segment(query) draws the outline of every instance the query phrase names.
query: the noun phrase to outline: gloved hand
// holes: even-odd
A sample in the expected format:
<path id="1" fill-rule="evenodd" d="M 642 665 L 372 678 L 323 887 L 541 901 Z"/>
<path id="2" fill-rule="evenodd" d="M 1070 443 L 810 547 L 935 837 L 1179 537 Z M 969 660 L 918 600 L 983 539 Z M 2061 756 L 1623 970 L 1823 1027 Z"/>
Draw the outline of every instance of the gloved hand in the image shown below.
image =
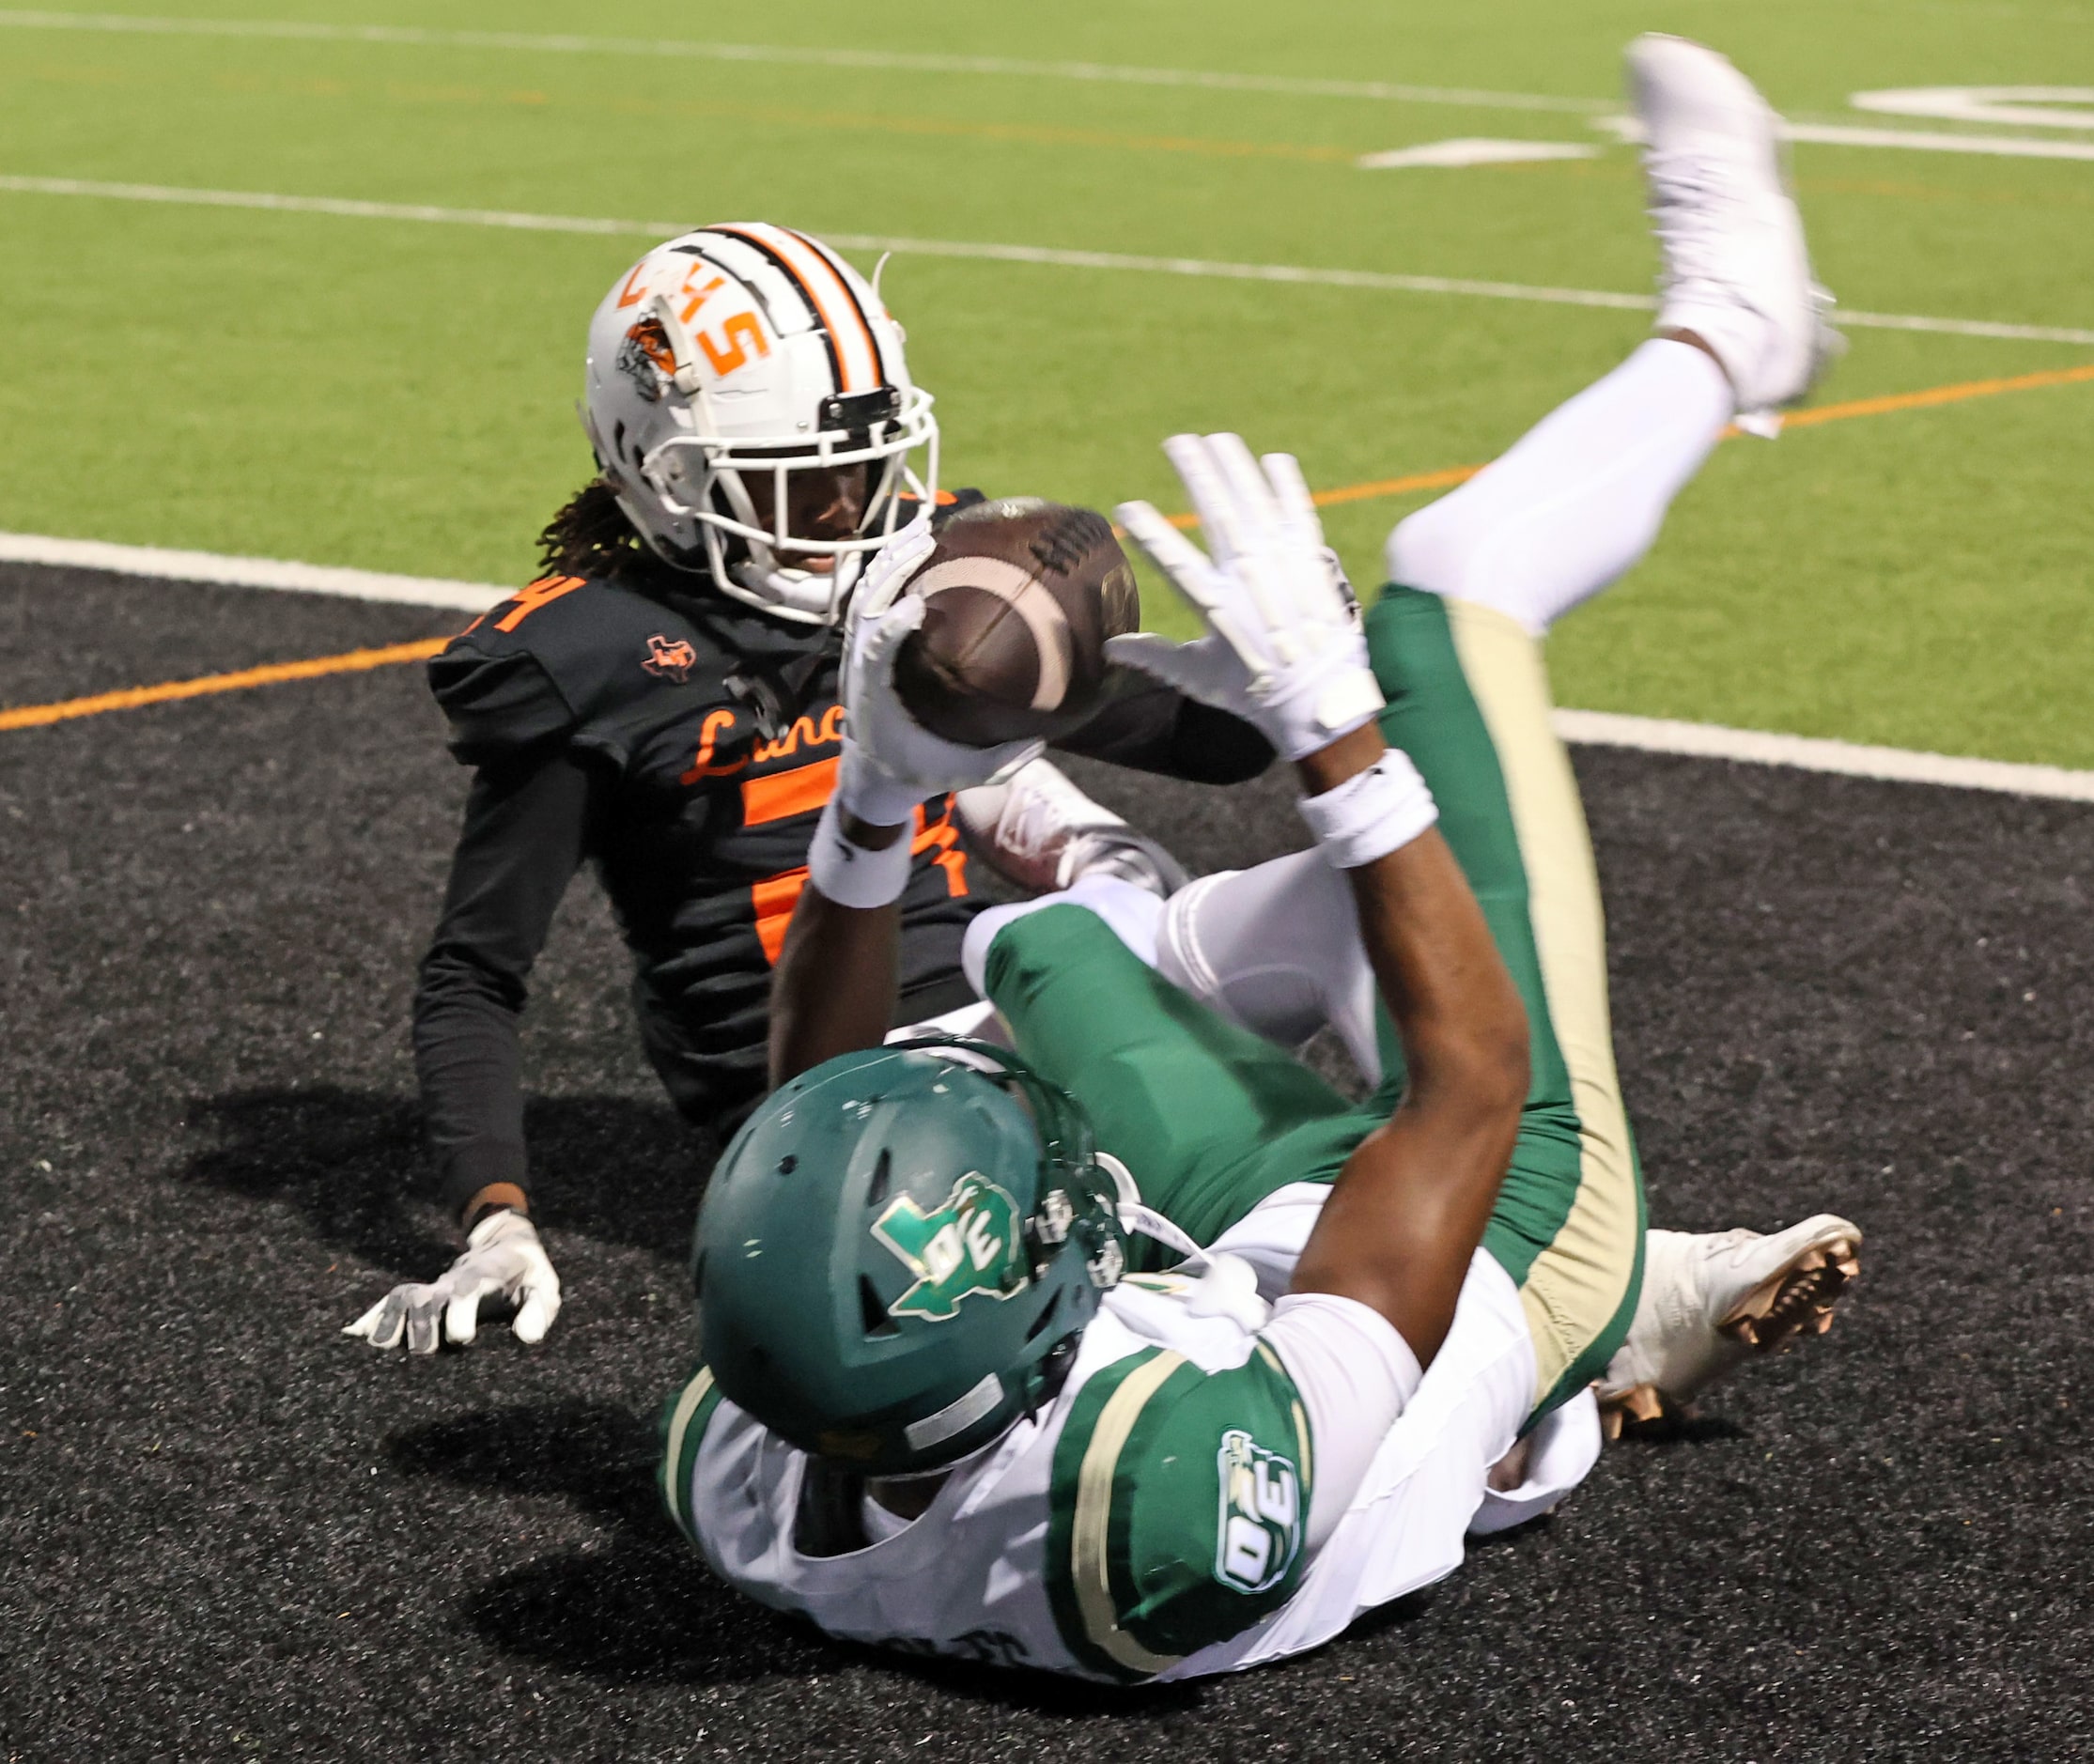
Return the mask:
<path id="1" fill-rule="evenodd" d="M 480 1300 L 497 1294 L 516 1307 L 514 1332 L 527 1345 L 540 1341 L 557 1316 L 562 1303 L 559 1279 L 528 1216 L 505 1208 L 482 1218 L 468 1235 L 468 1246 L 440 1279 L 430 1284 L 406 1283 L 396 1288 L 343 1331 L 382 1350 L 399 1345 L 404 1331 L 409 1353 L 434 1354 L 444 1336 L 460 1347 L 475 1339 Z"/>
<path id="2" fill-rule="evenodd" d="M 967 747 L 932 735 L 911 718 L 895 692 L 892 680 L 893 658 L 905 639 L 921 626 L 927 604 L 903 587 L 935 545 L 927 511 L 895 535 L 876 556 L 853 596 L 846 630 L 844 689 L 846 726 L 835 800 L 844 811 L 874 826 L 894 826 L 909 821 L 919 804 L 932 797 L 986 782 L 1037 756 L 1045 743 L 1031 739 L 985 748 Z"/>
<path id="3" fill-rule="evenodd" d="M 1204 555 L 1144 501 L 1122 503 L 1116 512 L 1123 528 L 1199 612 L 1212 634 L 1184 645 L 1150 633 L 1112 638 L 1106 646 L 1112 660 L 1143 672 L 1200 702 L 1233 712 L 1258 727 L 1287 760 L 1299 760 L 1371 720 L 1385 703 L 1369 665 L 1356 601 L 1323 533 L 1297 461 L 1287 454 L 1266 455 L 1260 465 L 1237 435 L 1175 436 L 1163 444 L 1200 518 L 1211 555 Z"/>

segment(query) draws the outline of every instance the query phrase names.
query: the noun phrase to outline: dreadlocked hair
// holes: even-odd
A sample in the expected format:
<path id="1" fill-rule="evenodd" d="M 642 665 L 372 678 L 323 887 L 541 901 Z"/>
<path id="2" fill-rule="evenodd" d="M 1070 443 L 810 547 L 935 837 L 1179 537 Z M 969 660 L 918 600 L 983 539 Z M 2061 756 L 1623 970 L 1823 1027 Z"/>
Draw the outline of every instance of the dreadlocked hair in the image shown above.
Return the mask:
<path id="1" fill-rule="evenodd" d="M 618 580 L 638 586 L 659 582 L 669 569 L 642 539 L 616 501 L 613 487 L 600 475 L 584 486 L 554 516 L 538 535 L 542 573 Z"/>

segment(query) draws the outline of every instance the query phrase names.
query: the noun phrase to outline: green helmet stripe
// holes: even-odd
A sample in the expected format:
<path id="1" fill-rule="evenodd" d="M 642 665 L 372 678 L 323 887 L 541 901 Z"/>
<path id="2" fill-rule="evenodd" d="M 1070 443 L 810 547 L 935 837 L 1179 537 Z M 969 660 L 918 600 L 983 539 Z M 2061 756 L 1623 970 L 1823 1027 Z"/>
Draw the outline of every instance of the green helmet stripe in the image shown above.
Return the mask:
<path id="1" fill-rule="evenodd" d="M 696 1458 L 706 1429 L 722 1398 L 710 1369 L 701 1365 L 682 1391 L 664 1405 L 661 1423 L 662 1457 L 659 1474 L 662 1498 L 670 1518 L 686 1536 L 697 1541 L 696 1523 L 688 1504 Z"/>

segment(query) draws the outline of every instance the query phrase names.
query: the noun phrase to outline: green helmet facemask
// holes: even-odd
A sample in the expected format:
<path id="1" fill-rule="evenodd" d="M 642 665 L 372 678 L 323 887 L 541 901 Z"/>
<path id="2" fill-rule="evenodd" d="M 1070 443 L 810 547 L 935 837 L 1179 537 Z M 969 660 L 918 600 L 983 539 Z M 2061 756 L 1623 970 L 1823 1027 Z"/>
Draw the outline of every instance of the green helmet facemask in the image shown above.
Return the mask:
<path id="1" fill-rule="evenodd" d="M 965 1457 L 1051 1396 L 1073 1355 L 1076 1338 L 1125 1266 L 1113 1178 L 1097 1164 L 1091 1129 L 1075 1103 L 1005 1050 L 982 1043 L 931 1039 L 838 1057 L 803 1074 L 768 1097 L 735 1137 L 716 1167 L 698 1221 L 693 1271 L 705 1357 L 724 1395 L 794 1447 L 876 1477 L 923 1472 Z"/>

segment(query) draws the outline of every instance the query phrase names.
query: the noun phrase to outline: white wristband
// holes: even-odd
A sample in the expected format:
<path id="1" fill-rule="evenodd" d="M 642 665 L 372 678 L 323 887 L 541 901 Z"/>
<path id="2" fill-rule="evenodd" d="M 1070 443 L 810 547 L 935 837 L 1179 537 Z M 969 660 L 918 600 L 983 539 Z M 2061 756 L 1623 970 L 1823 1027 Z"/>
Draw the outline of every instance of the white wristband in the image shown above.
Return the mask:
<path id="1" fill-rule="evenodd" d="M 849 908 L 873 908 L 887 905 L 899 898 L 907 885 L 912 865 L 912 827 L 905 827 L 890 845 L 876 850 L 856 843 L 845 834 L 843 818 L 845 812 L 833 796 L 825 806 L 810 848 L 809 868 L 811 881 L 825 898 Z"/>
<path id="2" fill-rule="evenodd" d="M 1374 765 L 1319 796 L 1298 799 L 1297 808 L 1329 861 L 1341 871 L 1363 866 L 1407 844 L 1437 821 L 1436 805 L 1427 785 L 1406 753 L 1389 748 Z"/>

